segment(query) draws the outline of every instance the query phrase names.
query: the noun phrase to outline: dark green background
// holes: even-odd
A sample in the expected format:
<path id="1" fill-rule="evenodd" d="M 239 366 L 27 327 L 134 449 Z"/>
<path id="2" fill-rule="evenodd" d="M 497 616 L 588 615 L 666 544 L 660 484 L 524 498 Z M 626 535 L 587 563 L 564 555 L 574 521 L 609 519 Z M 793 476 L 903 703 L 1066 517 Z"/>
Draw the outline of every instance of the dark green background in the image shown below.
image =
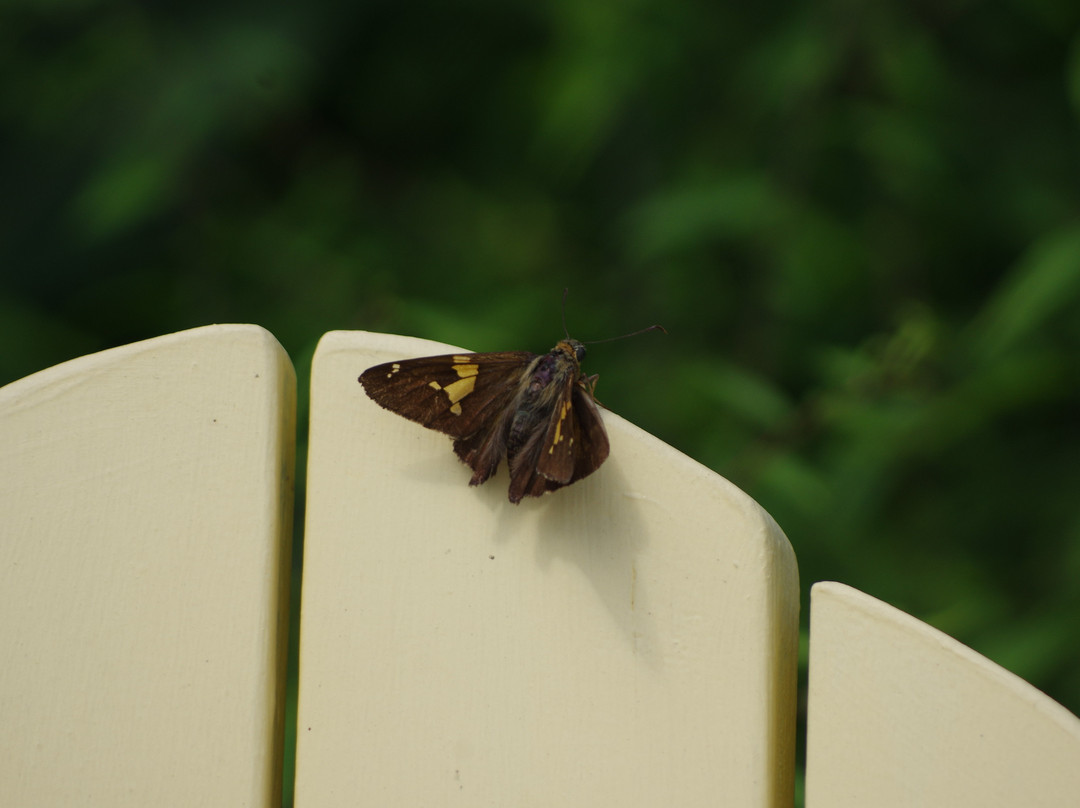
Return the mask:
<path id="1" fill-rule="evenodd" d="M 6 3 L 0 21 L 0 382 L 99 349 L 211 322 L 258 322 L 279 337 L 298 367 L 302 398 L 313 345 L 330 329 L 388 330 L 484 349 L 547 349 L 561 335 L 560 296 L 568 286 L 567 324 L 578 339 L 600 339 L 661 321 L 671 332 L 593 348 L 587 364 L 605 404 L 734 481 L 776 517 L 797 551 L 805 593 L 814 580 L 839 579 L 898 606 L 955 636 L 1080 711 L 1080 43 L 1080 5 L 1073 0 L 757 3 L 651 0 L 535 2 L 159 3 L 24 0 Z"/>

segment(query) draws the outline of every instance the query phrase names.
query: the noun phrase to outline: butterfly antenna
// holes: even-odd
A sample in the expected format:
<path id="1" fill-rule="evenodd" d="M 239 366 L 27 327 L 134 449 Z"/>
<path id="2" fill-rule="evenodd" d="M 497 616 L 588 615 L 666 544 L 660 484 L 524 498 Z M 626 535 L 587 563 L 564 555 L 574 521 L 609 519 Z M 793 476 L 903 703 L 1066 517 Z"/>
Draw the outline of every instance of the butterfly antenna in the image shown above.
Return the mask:
<path id="1" fill-rule="evenodd" d="M 669 334 L 662 325 L 655 324 L 648 327 L 623 335 L 594 341 L 584 342 L 583 344 L 589 345 L 609 342 L 635 336 L 649 332 L 658 330 L 665 334 Z"/>
<path id="2" fill-rule="evenodd" d="M 562 299 L 562 324 L 564 329 L 564 333 L 567 339 L 570 339 L 569 333 L 566 324 L 565 310 L 567 295 L 568 297 L 568 287 L 564 287 Z"/>
<path id="3" fill-rule="evenodd" d="M 586 342 L 581 343 L 587 345 L 604 343 L 635 336 L 652 331 L 658 330 L 667 335 L 668 333 L 662 325 L 655 324 L 645 328 L 620 336 Z M 564 287 L 562 302 L 562 324 L 566 338 L 571 339 L 566 324 L 566 319 L 565 315 L 566 301 L 568 294 L 568 287 Z"/>

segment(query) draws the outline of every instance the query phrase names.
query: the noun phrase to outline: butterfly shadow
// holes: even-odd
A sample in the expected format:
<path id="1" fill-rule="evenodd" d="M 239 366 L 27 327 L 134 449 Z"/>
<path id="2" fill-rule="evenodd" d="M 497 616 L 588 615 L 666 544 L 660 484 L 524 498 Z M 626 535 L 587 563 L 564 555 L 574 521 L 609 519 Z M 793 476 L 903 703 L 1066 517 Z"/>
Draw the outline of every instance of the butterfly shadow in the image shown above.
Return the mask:
<path id="1" fill-rule="evenodd" d="M 503 471 L 487 485 L 490 505 L 495 512 L 495 541 L 501 543 L 515 540 L 524 519 L 535 519 L 534 556 L 540 571 L 554 573 L 559 566 L 571 566 L 582 575 L 635 656 L 653 667 L 659 667 L 662 658 L 649 602 L 647 578 L 639 573 L 639 559 L 647 555 L 652 537 L 642 509 L 655 503 L 649 498 L 631 493 L 631 486 L 616 463 L 610 462 L 597 473 L 568 487 L 534 498 L 526 498 L 517 506 L 506 501 Z"/>

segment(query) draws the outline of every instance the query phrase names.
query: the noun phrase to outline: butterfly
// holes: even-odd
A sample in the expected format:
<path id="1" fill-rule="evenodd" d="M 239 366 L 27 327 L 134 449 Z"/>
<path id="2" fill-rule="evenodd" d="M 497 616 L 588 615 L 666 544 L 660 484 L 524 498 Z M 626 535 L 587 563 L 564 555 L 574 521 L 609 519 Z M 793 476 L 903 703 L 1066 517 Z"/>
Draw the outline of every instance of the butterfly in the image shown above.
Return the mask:
<path id="1" fill-rule="evenodd" d="M 453 438 L 454 453 L 473 471 L 469 485 L 481 485 L 495 473 L 505 455 L 510 472 L 509 501 L 516 504 L 525 496 L 538 496 L 568 485 L 595 472 L 609 456 L 609 443 L 594 393 L 597 377 L 584 375 L 580 367 L 587 351 L 584 344 L 567 336 L 545 355 L 522 351 L 453 354 L 395 361 L 368 368 L 358 379 L 368 396 L 382 407 Z M 644 331 L 663 328 L 655 325 Z"/>

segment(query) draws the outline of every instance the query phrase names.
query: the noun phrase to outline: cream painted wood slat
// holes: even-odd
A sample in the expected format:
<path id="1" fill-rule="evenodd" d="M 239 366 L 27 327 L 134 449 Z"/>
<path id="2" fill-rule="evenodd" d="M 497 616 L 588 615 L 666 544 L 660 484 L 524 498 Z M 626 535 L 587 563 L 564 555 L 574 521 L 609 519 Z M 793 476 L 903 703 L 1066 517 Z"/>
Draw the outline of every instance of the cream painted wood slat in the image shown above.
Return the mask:
<path id="1" fill-rule="evenodd" d="M 919 806 L 923 808 L 1056 808 L 1080 804 L 1080 719 L 1019 678 L 942 633 L 896 609 L 840 583 L 820 583 L 812 588 L 806 796 L 807 808 L 881 808 Z"/>
<path id="2" fill-rule="evenodd" d="M 790 806 L 792 795 L 796 684 L 798 581 L 791 545 L 767 514 L 735 486 L 611 413 L 604 414 L 612 445 L 611 457 L 597 473 L 573 486 L 515 506 L 508 502 L 506 469 L 480 488 L 468 487 L 469 471 L 453 456 L 450 439 L 381 409 L 366 397 L 356 378 L 370 365 L 399 358 L 461 350 L 408 337 L 336 331 L 324 336 L 314 356 L 301 638 L 296 805 L 300 808 L 330 806 L 659 806 Z"/>
<path id="3" fill-rule="evenodd" d="M 266 806 L 278 804 L 282 692 L 295 421 L 295 379 L 289 359 L 271 335 L 256 326 L 228 325 L 194 329 L 87 356 L 38 373 L 0 389 L 0 649 L 0 804 L 7 806 Z"/>

